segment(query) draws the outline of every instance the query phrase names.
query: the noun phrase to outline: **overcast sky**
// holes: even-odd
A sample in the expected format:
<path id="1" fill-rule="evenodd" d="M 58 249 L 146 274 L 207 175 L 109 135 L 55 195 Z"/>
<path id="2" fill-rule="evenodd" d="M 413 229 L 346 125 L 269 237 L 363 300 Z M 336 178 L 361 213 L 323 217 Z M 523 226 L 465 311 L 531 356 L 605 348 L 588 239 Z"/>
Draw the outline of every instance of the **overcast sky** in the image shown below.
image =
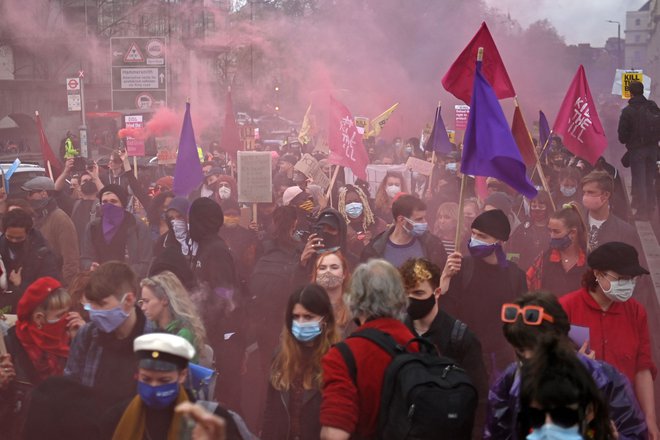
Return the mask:
<path id="1" fill-rule="evenodd" d="M 568 44 L 587 43 L 602 47 L 608 37 L 617 37 L 617 24 L 606 23 L 607 19 L 621 22 L 621 37 L 625 39 L 625 16 L 627 10 L 638 10 L 647 0 L 485 0 L 489 5 L 510 13 L 512 18 L 516 19 L 525 27 L 535 21 L 546 18 L 552 23 Z"/>

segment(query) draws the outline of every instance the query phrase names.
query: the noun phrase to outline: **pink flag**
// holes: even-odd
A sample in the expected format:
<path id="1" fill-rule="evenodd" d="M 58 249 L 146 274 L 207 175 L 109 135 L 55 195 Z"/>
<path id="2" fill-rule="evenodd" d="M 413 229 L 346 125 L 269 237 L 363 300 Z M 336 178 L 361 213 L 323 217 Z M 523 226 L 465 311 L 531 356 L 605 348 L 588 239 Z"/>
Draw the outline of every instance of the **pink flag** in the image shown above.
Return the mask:
<path id="1" fill-rule="evenodd" d="M 597 113 L 596 107 L 587 82 L 584 68 L 581 64 L 569 88 L 559 111 L 552 130 L 562 137 L 563 143 L 567 149 L 577 156 L 586 160 L 593 165 L 602 154 L 607 145 L 606 137 Z"/>
<path id="2" fill-rule="evenodd" d="M 329 150 L 330 150 L 329 161 L 332 164 L 343 166 L 351 169 L 354 175 L 364 180 L 367 180 L 366 169 L 369 162 L 368 155 L 362 141 L 362 135 L 358 132 L 354 122 L 354 118 L 346 106 L 330 96 L 330 116 L 328 136 Z"/>

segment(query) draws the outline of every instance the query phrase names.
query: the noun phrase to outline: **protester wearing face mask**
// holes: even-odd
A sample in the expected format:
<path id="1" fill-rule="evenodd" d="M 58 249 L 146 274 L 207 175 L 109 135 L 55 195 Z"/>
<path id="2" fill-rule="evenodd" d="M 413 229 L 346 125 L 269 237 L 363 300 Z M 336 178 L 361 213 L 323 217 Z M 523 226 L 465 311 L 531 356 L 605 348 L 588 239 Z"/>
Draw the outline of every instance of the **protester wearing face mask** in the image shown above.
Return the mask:
<path id="1" fill-rule="evenodd" d="M 570 324 L 566 313 L 555 296 L 547 292 L 531 292 L 501 306 L 502 331 L 506 339 L 516 353 L 518 360 L 510 364 L 503 373 L 492 385 L 489 392 L 489 407 L 488 421 L 483 439 L 522 440 L 530 433 L 531 426 L 526 427 L 525 432 L 518 432 L 521 403 L 521 368 L 533 355 L 544 339 L 555 338 L 566 344 L 572 344 L 569 338 Z M 579 360 L 596 384 L 608 407 L 610 420 L 616 430 L 619 440 L 647 439 L 647 431 L 643 416 L 627 379 L 610 364 L 592 358 L 586 343 L 579 347 L 573 343 Z"/>
<path id="2" fill-rule="evenodd" d="M 557 207 L 571 202 L 580 203 L 582 199 L 582 192 L 580 184 L 581 176 L 580 172 L 577 168 L 569 167 L 561 170 L 558 175 L 559 185 L 558 189 L 553 194 L 553 199 Z"/>
<path id="3" fill-rule="evenodd" d="M 317 260 L 312 275 L 312 282 L 318 284 L 326 290 L 331 302 L 338 332 L 343 339 L 357 328 L 351 318 L 351 315 L 344 301 L 344 294 L 347 290 L 350 282 L 350 270 L 348 264 L 341 251 L 322 253 Z"/>
<path id="4" fill-rule="evenodd" d="M 179 336 L 162 333 L 154 333 L 137 337 L 133 343 L 134 356 L 137 360 L 137 395 L 130 400 L 110 410 L 104 419 L 102 432 L 114 440 L 133 439 L 171 439 L 180 437 L 181 432 L 185 432 L 185 420 L 180 413 L 175 412 L 175 407 L 186 402 L 195 402 L 193 394 L 184 387 L 188 374 L 189 363 L 195 354 L 195 350 L 189 342 Z M 224 418 L 227 439 L 238 440 L 243 439 L 230 412 L 218 405 L 213 413 Z"/>
<path id="5" fill-rule="evenodd" d="M 653 383 L 657 370 L 652 358 L 649 331 L 646 311 L 642 305 L 631 297 L 637 280 L 641 275 L 649 274 L 648 270 L 640 266 L 637 251 L 630 245 L 619 242 L 610 242 L 602 245 L 589 254 L 587 261 L 590 268 L 584 276 L 582 288 L 559 299 L 572 324 L 589 328 L 589 343 L 597 359 L 601 359 L 616 367 L 629 378 L 634 387 L 637 398 L 644 413 L 649 430 L 649 438 L 660 439 L 656 421 Z"/>
<path id="6" fill-rule="evenodd" d="M 387 230 L 376 236 L 362 252 L 361 259 L 364 262 L 372 258 L 383 258 L 396 267 L 400 267 L 404 262 L 411 258 L 425 258 L 443 268 L 447 259 L 447 255 L 441 240 L 429 232 L 426 220 L 426 204 L 415 196 L 404 194 L 397 197 L 392 206 L 392 213 L 395 223 Z"/>
<path id="7" fill-rule="evenodd" d="M 374 206 L 375 206 L 374 212 L 376 216 L 382 219 L 387 223 L 392 222 L 391 210 L 394 197 L 401 192 L 406 193 L 407 191 L 407 186 L 402 174 L 398 172 L 388 171 L 379 186 L 376 193 Z"/>
<path id="8" fill-rule="evenodd" d="M 582 203 L 587 212 L 589 233 L 588 250 L 592 251 L 602 244 L 613 241 L 620 241 L 633 246 L 640 252 L 641 245 L 635 228 L 618 217 L 611 210 L 610 202 L 614 189 L 614 183 L 612 178 L 606 171 L 592 171 L 583 178 L 581 182 L 583 195 Z"/>
<path id="9" fill-rule="evenodd" d="M 26 288 L 40 277 L 50 277 L 61 280 L 61 271 L 55 256 L 49 248 L 43 237 L 38 231 L 34 230 L 32 217 L 22 209 L 12 209 L 3 217 L 2 224 L 3 233 L 0 237 L 0 255 L 5 269 L 0 279 L 0 286 L 4 290 L 0 297 L 0 310 L 4 313 L 16 313 L 16 306 Z"/>
<path id="10" fill-rule="evenodd" d="M 103 186 L 98 178 L 98 175 L 94 176 L 86 173 L 81 175 L 80 180 L 81 184 L 80 189 L 80 198 L 74 202 L 71 214 L 71 218 L 77 233 L 80 246 L 82 245 L 87 224 L 96 219 L 100 214 L 97 193 Z"/>
<path id="11" fill-rule="evenodd" d="M 527 282 L 530 290 L 542 290 L 551 292 L 559 297 L 576 289 L 581 285 L 582 278 L 587 269 L 586 262 L 586 251 L 587 239 L 586 228 L 575 204 L 569 204 L 552 214 L 547 227 L 550 232 L 549 248 L 538 256 L 527 272 Z"/>
<path id="12" fill-rule="evenodd" d="M 153 246 L 148 226 L 134 215 L 126 210 L 128 195 L 122 187 L 117 185 L 107 185 L 99 193 L 99 198 L 101 205 L 101 217 L 88 224 L 81 248 L 81 265 L 84 270 L 88 270 L 108 261 L 122 261 L 128 263 L 140 277 L 146 276 L 152 254 Z"/>
<path id="13" fill-rule="evenodd" d="M 224 221 L 223 226 L 220 230 L 219 235 L 226 243 L 234 259 L 238 273 L 239 281 L 240 285 L 246 285 L 250 275 L 262 250 L 262 246 L 255 231 L 244 227 L 240 224 L 241 220 L 241 210 L 237 202 L 231 199 L 225 201 L 223 205 Z"/>
<path id="14" fill-rule="evenodd" d="M 237 202 L 238 193 L 237 186 L 236 182 L 234 178 L 226 174 L 218 175 L 215 182 L 216 192 L 214 196 L 214 200 L 224 208 L 226 202 L 230 200 L 236 202 Z"/>
<path id="15" fill-rule="evenodd" d="M 92 272 L 84 298 L 91 321 L 79 330 L 72 344 L 64 374 L 85 385 L 93 388 L 98 398 L 99 403 L 108 407 L 134 395 L 136 383 L 134 378 L 135 372 L 132 351 L 132 341 L 137 337 L 154 329 L 136 304 L 137 300 L 138 285 L 135 273 L 127 264 L 115 261 L 111 261 L 101 265 Z"/>
<path id="16" fill-rule="evenodd" d="M 12 364 L 13 374 L 12 382 L 5 392 L 0 392 L 0 421 L 3 427 L 3 438 L 20 438 L 32 389 L 49 377 L 62 375 L 69 352 L 69 342 L 84 322 L 78 313 L 70 312 L 71 298 L 58 281 L 48 276 L 38 279 L 28 287 L 18 304 L 18 319 L 15 326 L 9 329 L 5 342 Z M 4 365 L 4 371 L 11 369 Z"/>
<path id="17" fill-rule="evenodd" d="M 39 230 L 48 243 L 51 249 L 61 263 L 63 282 L 66 286 L 78 272 L 80 255 L 77 232 L 71 218 L 59 207 L 53 195 L 54 190 L 54 182 L 49 177 L 42 176 L 31 179 L 20 188 L 26 192 L 26 198 L 30 204 L 35 214 L 35 229 Z"/>
<path id="18" fill-rule="evenodd" d="M 441 274 L 441 268 L 427 260 L 420 258 L 408 260 L 400 269 L 401 274 L 409 301 L 406 318 L 404 322 L 416 337 L 422 337 L 431 341 L 442 355 L 454 359 L 461 368 L 465 369 L 477 390 L 479 401 L 472 436 L 474 440 L 481 440 L 485 419 L 488 386 L 487 375 L 482 355 L 481 344 L 474 334 L 463 322 L 452 317 L 440 308 L 441 294 L 439 286 Z"/>
<path id="19" fill-rule="evenodd" d="M 346 185 L 339 190 L 338 210 L 342 215 L 347 225 L 347 246 L 344 250 L 350 260 L 357 262 L 365 246 L 369 244 L 374 237 L 384 231 L 387 226 L 383 220 L 373 214 L 367 195 L 360 187 L 352 185 Z"/>
<path id="20" fill-rule="evenodd" d="M 548 223 L 552 205 L 548 193 L 542 190 L 540 190 L 535 198 L 529 201 L 530 210 L 529 215 L 516 230 L 512 233 L 507 245 L 507 253 L 512 261 L 514 261 L 522 268 L 529 268 L 537 257 L 547 248 L 548 242 Z"/>
<path id="21" fill-rule="evenodd" d="M 441 277 L 440 286 L 446 311 L 467 324 L 481 341 L 490 377 L 494 378 L 513 358 L 502 336 L 493 331 L 499 324 L 496 314 L 486 314 L 484 310 L 497 310 L 503 302 L 509 301 L 527 291 L 526 275 L 515 263 L 508 261 L 502 247 L 509 238 L 510 232 L 509 220 L 501 210 L 494 209 L 480 214 L 471 225 L 471 236 L 468 240 L 468 249 L 471 255 L 463 258 L 461 252 L 456 252 L 449 256 Z"/>
<path id="22" fill-rule="evenodd" d="M 280 343 L 270 369 L 269 381 L 264 418 L 260 438 L 264 440 L 295 439 L 319 439 L 321 427 L 319 416 L 320 412 L 322 376 L 321 359 L 340 338 L 335 323 L 332 304 L 325 290 L 317 284 L 308 284 L 294 292 L 290 297 L 287 305 L 284 326 L 281 332 Z"/>

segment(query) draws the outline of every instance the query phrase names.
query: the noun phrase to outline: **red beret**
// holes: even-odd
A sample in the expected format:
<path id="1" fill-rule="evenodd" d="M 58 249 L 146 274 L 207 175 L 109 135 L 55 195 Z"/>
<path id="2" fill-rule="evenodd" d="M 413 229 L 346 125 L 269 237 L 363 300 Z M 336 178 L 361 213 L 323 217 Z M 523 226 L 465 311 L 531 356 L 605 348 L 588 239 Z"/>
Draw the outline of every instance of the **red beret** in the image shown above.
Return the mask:
<path id="1" fill-rule="evenodd" d="M 33 282 L 25 291 L 18 303 L 17 310 L 18 320 L 28 320 L 31 314 L 39 304 L 40 304 L 55 290 L 62 287 L 59 281 L 51 277 L 42 277 Z"/>

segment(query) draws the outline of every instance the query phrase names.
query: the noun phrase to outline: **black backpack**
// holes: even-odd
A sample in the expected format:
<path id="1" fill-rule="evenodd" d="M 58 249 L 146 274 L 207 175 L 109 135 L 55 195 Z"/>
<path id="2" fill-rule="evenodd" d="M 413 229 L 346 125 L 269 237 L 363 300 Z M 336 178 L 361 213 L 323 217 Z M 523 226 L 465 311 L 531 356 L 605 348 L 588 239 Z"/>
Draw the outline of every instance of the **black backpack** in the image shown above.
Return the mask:
<path id="1" fill-rule="evenodd" d="M 382 386 L 378 425 L 378 439 L 384 440 L 413 439 L 432 439 L 443 438 L 455 440 L 470 439 L 473 427 L 478 398 L 476 390 L 465 371 L 457 365 L 452 359 L 438 355 L 435 345 L 423 338 L 413 338 L 404 346 L 398 343 L 388 334 L 375 329 L 364 329 L 353 334 L 348 338 L 364 338 L 377 345 L 391 356 L 392 360 L 385 372 Z M 335 345 L 343 357 L 353 381 L 357 386 L 357 367 L 351 350 L 346 343 L 340 343 Z M 407 346 L 416 341 L 420 345 L 421 352 L 409 352 Z"/>
<path id="2" fill-rule="evenodd" d="M 660 110 L 654 101 L 649 101 L 640 109 L 639 114 L 640 140 L 641 145 L 656 145 L 660 140 Z"/>

